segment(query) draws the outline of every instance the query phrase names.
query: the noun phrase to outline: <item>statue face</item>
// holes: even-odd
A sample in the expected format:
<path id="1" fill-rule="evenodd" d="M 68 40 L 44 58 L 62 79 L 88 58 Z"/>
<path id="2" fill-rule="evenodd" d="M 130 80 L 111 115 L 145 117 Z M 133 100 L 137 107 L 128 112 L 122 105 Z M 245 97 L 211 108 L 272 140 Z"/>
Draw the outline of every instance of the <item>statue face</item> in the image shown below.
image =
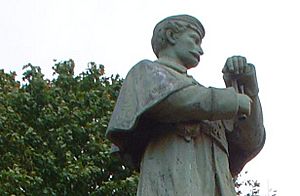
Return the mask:
<path id="1" fill-rule="evenodd" d="M 202 40 L 199 34 L 195 31 L 191 29 L 187 29 L 185 32 L 177 34 L 177 38 L 174 45 L 173 46 L 174 53 L 176 56 L 178 62 L 188 68 L 191 68 L 197 66 L 197 65 L 200 61 L 200 57 L 203 53 L 203 51 L 201 47 Z"/>

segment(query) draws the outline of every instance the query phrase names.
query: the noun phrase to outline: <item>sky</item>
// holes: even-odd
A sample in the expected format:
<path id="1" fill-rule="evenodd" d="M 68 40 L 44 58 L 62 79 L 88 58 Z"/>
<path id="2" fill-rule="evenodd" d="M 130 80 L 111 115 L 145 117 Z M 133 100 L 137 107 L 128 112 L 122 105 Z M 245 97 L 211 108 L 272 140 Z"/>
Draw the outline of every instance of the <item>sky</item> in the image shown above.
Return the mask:
<path id="1" fill-rule="evenodd" d="M 22 67 L 29 63 L 41 67 L 46 78 L 52 78 L 54 59 L 60 61 L 73 59 L 76 65 L 75 70 L 77 74 L 87 69 L 87 63 L 92 61 L 104 65 L 108 75 L 117 73 L 124 77 L 131 67 L 142 59 L 156 60 L 150 42 L 154 25 L 167 16 L 179 14 L 188 14 L 194 16 L 200 20 L 206 29 L 206 34 L 202 44 L 204 54 L 197 68 L 188 71 L 192 76 L 205 86 L 224 87 L 221 70 L 227 58 L 233 55 L 241 55 L 246 57 L 248 61 L 256 66 L 258 81 L 260 90 L 259 94 L 264 112 L 264 123 L 267 134 L 266 144 L 260 154 L 246 166 L 245 170 L 249 171 L 248 176 L 261 182 L 263 188 L 262 195 L 266 195 L 266 190 L 270 188 L 277 189 L 280 196 L 299 194 L 298 181 L 300 161 L 298 150 L 300 146 L 300 130 L 297 124 L 300 109 L 299 104 L 300 96 L 297 90 L 300 83 L 299 70 L 299 63 L 300 29 L 299 22 L 300 14 L 297 0 L 187 0 L 51 0 L 0 0 L 0 68 L 7 72 L 16 71 L 20 79 L 22 75 Z"/>

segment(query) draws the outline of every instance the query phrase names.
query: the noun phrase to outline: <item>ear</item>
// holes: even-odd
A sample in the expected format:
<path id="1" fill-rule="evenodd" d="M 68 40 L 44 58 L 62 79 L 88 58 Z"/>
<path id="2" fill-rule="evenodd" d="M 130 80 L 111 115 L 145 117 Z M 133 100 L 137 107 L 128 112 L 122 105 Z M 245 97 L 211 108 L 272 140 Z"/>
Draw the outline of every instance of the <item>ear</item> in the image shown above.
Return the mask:
<path id="1" fill-rule="evenodd" d="M 174 32 L 170 29 L 167 29 L 166 32 L 166 37 L 169 43 L 173 45 L 176 43 L 176 36 Z"/>

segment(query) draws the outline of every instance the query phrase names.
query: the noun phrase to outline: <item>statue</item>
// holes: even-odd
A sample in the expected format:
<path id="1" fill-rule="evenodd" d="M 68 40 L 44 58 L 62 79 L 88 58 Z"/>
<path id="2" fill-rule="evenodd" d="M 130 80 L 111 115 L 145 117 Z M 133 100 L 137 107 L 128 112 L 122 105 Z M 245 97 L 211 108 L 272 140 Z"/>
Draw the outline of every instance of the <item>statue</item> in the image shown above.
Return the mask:
<path id="1" fill-rule="evenodd" d="M 262 112 L 258 95 L 258 88 L 255 67 L 247 62 L 245 57 L 235 56 L 228 58 L 222 71 L 224 75 L 226 88 L 205 87 L 187 74 L 187 70 L 197 66 L 203 53 L 201 43 L 205 33 L 204 26 L 195 18 L 188 15 L 178 15 L 165 18 L 155 26 L 152 39 L 153 50 L 157 57 L 157 61 L 143 60 L 136 64 L 129 72 L 123 84 L 107 130 L 107 136 L 113 143 L 113 151 L 123 160 L 140 171 L 140 176 L 137 194 L 141 196 L 165 195 L 176 196 L 190 195 L 213 196 L 221 195 L 225 196 L 236 195 L 232 178 L 240 172 L 246 163 L 258 154 L 265 142 L 265 133 L 262 116 Z"/>

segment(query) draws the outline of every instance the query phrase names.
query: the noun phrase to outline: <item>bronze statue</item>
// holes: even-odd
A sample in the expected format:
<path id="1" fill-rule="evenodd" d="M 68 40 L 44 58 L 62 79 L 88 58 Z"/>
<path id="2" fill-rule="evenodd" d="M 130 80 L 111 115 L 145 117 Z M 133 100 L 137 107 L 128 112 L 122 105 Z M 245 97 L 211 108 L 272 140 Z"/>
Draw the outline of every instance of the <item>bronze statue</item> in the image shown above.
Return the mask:
<path id="1" fill-rule="evenodd" d="M 200 21 L 190 15 L 178 15 L 166 18 L 157 24 L 153 32 L 152 43 L 153 50 L 157 57 L 156 61 L 143 60 L 135 65 L 129 72 L 124 82 L 107 130 L 107 137 L 113 142 L 114 152 L 120 156 L 124 161 L 140 171 L 140 177 L 137 195 L 145 196 L 164 195 L 176 196 L 191 195 L 214 196 L 219 195 L 226 196 L 235 195 L 232 177 L 238 174 L 247 162 L 257 155 L 264 145 L 265 139 L 265 134 L 260 103 L 258 96 L 258 88 L 255 69 L 252 64 L 247 63 L 246 58 L 239 56 L 235 56 L 228 58 L 223 69 L 224 79 L 227 88 L 206 88 L 187 74 L 187 69 L 197 66 L 203 53 L 201 46 L 205 31 Z"/>

